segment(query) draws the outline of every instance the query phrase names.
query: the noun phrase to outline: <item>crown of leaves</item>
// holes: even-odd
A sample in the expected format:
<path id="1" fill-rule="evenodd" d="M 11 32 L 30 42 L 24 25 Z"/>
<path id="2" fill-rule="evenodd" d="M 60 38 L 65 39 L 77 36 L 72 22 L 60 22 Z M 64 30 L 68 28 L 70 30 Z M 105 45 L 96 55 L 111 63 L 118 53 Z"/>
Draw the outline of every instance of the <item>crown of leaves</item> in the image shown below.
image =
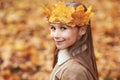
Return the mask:
<path id="1" fill-rule="evenodd" d="M 89 23 L 90 18 L 93 16 L 93 12 L 91 12 L 92 7 L 90 7 L 92 6 L 88 7 L 87 11 L 83 10 L 86 9 L 81 5 L 80 5 L 75 9 L 74 7 L 70 6 L 65 6 L 67 5 L 63 2 L 58 2 L 56 5 L 47 7 L 43 7 L 44 13 L 47 17 L 49 22 L 51 23 L 55 23 L 60 22 L 72 27 L 76 26 L 74 25 L 81 26 L 88 25 Z"/>

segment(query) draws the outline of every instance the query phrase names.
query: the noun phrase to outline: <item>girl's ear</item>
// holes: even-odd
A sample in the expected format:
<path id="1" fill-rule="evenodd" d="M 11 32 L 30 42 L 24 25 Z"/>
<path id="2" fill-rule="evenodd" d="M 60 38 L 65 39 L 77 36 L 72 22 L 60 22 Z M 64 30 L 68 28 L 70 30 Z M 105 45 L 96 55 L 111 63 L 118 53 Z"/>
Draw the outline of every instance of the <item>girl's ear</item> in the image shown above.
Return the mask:
<path id="1" fill-rule="evenodd" d="M 81 28 L 80 26 L 79 33 L 79 37 L 80 37 L 86 33 L 87 27 L 88 26 L 82 26 Z"/>

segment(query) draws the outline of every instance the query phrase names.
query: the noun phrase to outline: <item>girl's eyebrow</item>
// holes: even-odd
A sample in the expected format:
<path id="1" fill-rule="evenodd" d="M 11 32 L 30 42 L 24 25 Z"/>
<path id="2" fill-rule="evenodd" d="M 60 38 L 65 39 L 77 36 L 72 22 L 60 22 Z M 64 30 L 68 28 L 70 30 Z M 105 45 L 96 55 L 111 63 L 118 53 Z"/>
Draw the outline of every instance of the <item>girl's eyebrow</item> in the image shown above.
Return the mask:
<path id="1" fill-rule="evenodd" d="M 61 27 L 61 25 L 57 24 L 50 24 L 50 26 L 55 27 Z"/>
<path id="2" fill-rule="evenodd" d="M 53 24 L 50 24 L 50 26 L 53 26 Z"/>
<path id="3" fill-rule="evenodd" d="M 54 26 L 58 24 L 50 24 L 50 26 Z"/>
<path id="4" fill-rule="evenodd" d="M 68 28 L 71 27 L 64 24 L 50 24 L 50 27 L 56 27 L 54 26 L 59 27 L 64 27 Z"/>

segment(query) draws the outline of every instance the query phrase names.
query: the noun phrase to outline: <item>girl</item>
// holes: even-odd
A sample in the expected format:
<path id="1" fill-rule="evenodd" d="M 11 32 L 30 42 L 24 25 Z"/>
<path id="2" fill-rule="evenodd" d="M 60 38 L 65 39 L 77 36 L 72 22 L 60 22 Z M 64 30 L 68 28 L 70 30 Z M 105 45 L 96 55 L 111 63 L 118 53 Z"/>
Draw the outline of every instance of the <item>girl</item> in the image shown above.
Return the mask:
<path id="1" fill-rule="evenodd" d="M 65 4 L 64 2 L 58 2 L 57 4 L 49 9 L 44 9 L 48 12 L 46 12 L 48 20 L 50 24 L 51 35 L 54 41 L 56 46 L 54 58 L 54 64 L 53 66 L 54 68 L 52 72 L 50 80 L 98 80 L 98 74 L 97 70 L 95 57 L 94 55 L 92 39 L 90 23 L 90 18 L 93 13 L 91 11 L 91 7 L 88 8 L 88 9 L 83 5 L 79 3 L 73 2 L 69 2 Z"/>

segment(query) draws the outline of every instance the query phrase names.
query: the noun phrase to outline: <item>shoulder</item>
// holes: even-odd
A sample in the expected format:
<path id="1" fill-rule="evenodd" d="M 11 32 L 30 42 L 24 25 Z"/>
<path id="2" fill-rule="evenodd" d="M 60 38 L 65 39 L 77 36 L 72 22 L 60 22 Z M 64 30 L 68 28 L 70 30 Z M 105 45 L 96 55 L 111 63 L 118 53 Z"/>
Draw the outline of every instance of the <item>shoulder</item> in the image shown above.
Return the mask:
<path id="1" fill-rule="evenodd" d="M 76 72 L 83 72 L 88 70 L 82 65 L 80 63 L 73 59 L 72 59 L 68 62 L 67 67 L 68 72 L 69 71 L 73 71 L 72 70 Z"/>
<path id="2" fill-rule="evenodd" d="M 74 60 L 70 60 L 67 65 L 67 66 L 62 75 L 62 79 L 60 80 L 91 80 L 93 79 L 88 79 L 91 77 L 89 71 L 87 71 L 87 69 L 83 66 L 73 59 Z"/>

